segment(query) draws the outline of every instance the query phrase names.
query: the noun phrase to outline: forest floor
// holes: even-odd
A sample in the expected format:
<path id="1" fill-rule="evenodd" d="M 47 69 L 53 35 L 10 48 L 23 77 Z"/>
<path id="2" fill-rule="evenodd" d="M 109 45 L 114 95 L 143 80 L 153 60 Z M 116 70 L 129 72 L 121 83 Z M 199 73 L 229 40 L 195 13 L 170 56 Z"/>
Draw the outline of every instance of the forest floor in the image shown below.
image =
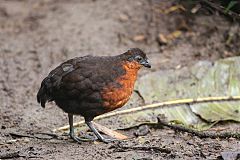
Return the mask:
<path id="1" fill-rule="evenodd" d="M 0 1 L 0 113 L 0 157 L 24 159 L 175 159 L 216 159 L 221 157 L 221 152 L 234 151 L 240 151 L 240 141 L 234 138 L 222 139 L 199 138 L 186 133 L 179 133 L 167 128 L 156 129 L 152 128 L 149 134 L 124 141 L 118 144 L 125 147 L 116 148 L 115 142 L 109 144 L 88 142 L 81 144 L 74 143 L 70 138 L 56 139 L 41 139 L 25 137 L 17 137 L 10 133 L 21 133 L 30 135 L 41 132 L 51 133 L 53 129 L 68 124 L 67 115 L 52 103 L 47 105 L 43 110 L 36 101 L 36 94 L 42 79 L 55 67 L 61 62 L 70 58 L 89 54 L 94 55 L 114 55 L 122 53 L 131 48 L 137 47 L 142 49 L 147 53 L 153 67 L 149 70 L 142 70 L 140 76 L 157 70 L 178 69 L 186 66 L 190 66 L 201 60 L 214 61 L 221 58 L 240 55 L 240 28 L 238 23 L 232 22 L 229 18 L 217 13 L 206 6 L 199 9 L 197 13 L 191 13 L 190 6 L 170 8 L 177 5 L 174 1 L 146 0 L 131 1 L 125 0 L 45 0 L 15 0 L 7 1 Z M 136 129 L 122 132 L 132 136 Z M 228 126 L 240 129 L 238 124 L 232 124 Z M 78 121 L 81 117 L 76 117 L 74 121 Z M 134 106 L 142 105 L 141 101 Z M 158 149 L 166 147 L 166 151 Z"/>

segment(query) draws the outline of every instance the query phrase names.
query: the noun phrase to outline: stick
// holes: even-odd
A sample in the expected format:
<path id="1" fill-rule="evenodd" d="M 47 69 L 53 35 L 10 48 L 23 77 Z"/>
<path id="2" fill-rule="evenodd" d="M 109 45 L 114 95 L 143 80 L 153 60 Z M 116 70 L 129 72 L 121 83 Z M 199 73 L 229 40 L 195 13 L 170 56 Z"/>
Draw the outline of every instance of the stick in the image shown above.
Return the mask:
<path id="1" fill-rule="evenodd" d="M 93 123 L 97 129 L 105 134 L 110 136 L 116 139 L 121 140 L 128 139 L 128 137 L 120 133 L 110 129 L 97 123 L 93 122 Z"/>
<path id="2" fill-rule="evenodd" d="M 214 138 L 212 139 L 219 138 L 229 138 L 234 137 L 232 138 L 240 139 L 240 133 L 236 132 L 236 133 L 227 132 L 221 133 L 211 133 L 203 132 L 187 128 L 184 127 L 179 125 L 170 124 L 160 119 L 162 118 L 158 117 L 157 116 L 158 122 L 158 124 L 168 127 L 174 130 L 177 130 L 182 132 L 186 132 L 194 135 L 199 137 L 200 138 Z"/>
<path id="3" fill-rule="evenodd" d="M 192 99 L 182 99 L 169 101 L 152 104 L 147 105 L 138 107 L 125 110 L 118 111 L 112 112 L 96 117 L 95 120 L 98 120 L 114 116 L 127 114 L 129 113 L 141 111 L 150 109 L 154 109 L 160 107 L 171 106 L 176 105 L 187 104 L 202 103 L 207 102 L 224 101 L 240 100 L 240 96 L 231 96 L 229 97 L 208 97 Z M 70 129 L 69 128 L 69 125 L 67 125 L 53 130 L 53 132 Z M 81 121 L 73 124 L 74 127 L 83 125 L 85 122 L 86 121 Z"/>
<path id="4" fill-rule="evenodd" d="M 56 138 L 58 138 L 58 135 L 50 133 L 35 133 L 33 134 L 38 134 L 45 135 L 49 136 L 49 138 L 43 137 L 39 137 L 35 135 L 22 134 L 16 133 L 9 133 L 11 136 L 16 137 L 22 138 L 23 137 L 31 138 L 42 139 L 46 140 Z"/>
<path id="5" fill-rule="evenodd" d="M 148 152 L 154 152 L 167 153 L 167 154 L 171 153 L 171 150 L 167 148 L 163 148 L 155 146 L 125 146 L 118 144 L 116 145 L 114 145 L 109 148 L 113 148 L 117 149 L 117 151 L 125 152 L 130 150 L 134 150 L 134 151 L 138 150 Z"/>

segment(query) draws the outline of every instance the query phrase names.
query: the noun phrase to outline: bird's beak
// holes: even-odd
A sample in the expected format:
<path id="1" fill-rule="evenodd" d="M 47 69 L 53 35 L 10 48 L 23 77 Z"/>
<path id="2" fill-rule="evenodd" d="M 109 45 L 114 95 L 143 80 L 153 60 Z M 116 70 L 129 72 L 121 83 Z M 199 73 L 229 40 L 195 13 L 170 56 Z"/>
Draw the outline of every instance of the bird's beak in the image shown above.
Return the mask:
<path id="1" fill-rule="evenodd" d="M 143 60 L 140 64 L 144 66 L 144 67 L 151 68 L 151 65 L 148 60 Z"/>

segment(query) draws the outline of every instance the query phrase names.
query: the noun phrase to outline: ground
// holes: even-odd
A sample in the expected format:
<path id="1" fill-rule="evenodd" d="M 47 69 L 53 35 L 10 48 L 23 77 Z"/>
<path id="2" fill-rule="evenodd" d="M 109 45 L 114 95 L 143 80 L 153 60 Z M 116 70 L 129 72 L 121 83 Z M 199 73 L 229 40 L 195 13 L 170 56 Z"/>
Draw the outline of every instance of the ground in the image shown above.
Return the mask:
<path id="1" fill-rule="evenodd" d="M 0 1 L 0 103 L 0 125 L 1 129 L 0 136 L 0 155 L 11 153 L 18 151 L 17 158 L 22 159 L 30 158 L 35 159 L 174 159 L 215 159 L 220 156 L 220 152 L 239 150 L 240 146 L 240 141 L 233 138 L 227 139 L 203 139 L 184 133 L 177 133 L 167 128 L 151 129 L 150 133 L 142 137 L 134 138 L 120 143 L 125 147 L 116 148 L 116 144 L 90 143 L 78 144 L 67 138 L 46 140 L 31 138 L 22 138 L 11 135 L 10 133 L 19 133 L 30 134 L 43 132 L 51 133 L 54 128 L 67 124 L 67 115 L 52 103 L 44 109 L 36 102 L 36 94 L 42 79 L 56 66 L 61 62 L 70 58 L 89 54 L 94 55 L 115 55 L 123 52 L 130 48 L 137 47 L 141 48 L 147 53 L 153 67 L 149 70 L 141 70 L 140 76 L 157 70 L 176 69 L 193 64 L 200 60 L 208 60 L 213 61 L 217 59 L 240 54 L 239 50 L 240 28 L 238 23 L 232 21 L 228 18 L 204 7 L 195 14 L 179 9 L 169 13 L 167 9 L 174 5 L 175 1 L 145 0 L 132 1 L 124 0 L 115 1 L 111 0 L 38 0 Z M 178 34 L 166 43 L 158 35 L 171 35 L 173 32 Z M 126 134 L 133 135 L 136 129 L 122 131 Z M 163 151 L 156 148 L 167 148 Z M 137 102 L 135 106 L 143 103 Z M 75 121 L 81 119 L 77 116 Z"/>

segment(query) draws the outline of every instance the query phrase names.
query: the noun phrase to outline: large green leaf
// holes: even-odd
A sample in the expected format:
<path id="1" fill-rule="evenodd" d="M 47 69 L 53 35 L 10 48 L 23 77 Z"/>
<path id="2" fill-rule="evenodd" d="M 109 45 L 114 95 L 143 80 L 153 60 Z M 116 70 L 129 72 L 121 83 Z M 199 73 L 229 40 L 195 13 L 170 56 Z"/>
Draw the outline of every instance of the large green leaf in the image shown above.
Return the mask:
<path id="1" fill-rule="evenodd" d="M 180 70 L 174 71 L 163 71 L 152 73 L 139 79 L 137 87 L 139 92 L 147 103 L 152 103 L 155 101 L 168 101 L 174 99 L 180 99 L 193 98 L 193 99 L 205 97 L 220 97 L 224 96 L 228 97 L 240 95 L 240 70 L 238 69 L 240 65 L 240 57 L 235 57 L 217 61 L 218 62 L 213 63 L 204 61 L 205 62 L 200 62 L 190 68 L 184 68 Z M 240 102 L 225 102 L 221 101 L 221 102 L 194 104 L 190 104 L 191 111 L 205 120 L 209 122 L 214 122 L 218 121 L 229 120 L 240 121 Z M 140 85 L 144 83 L 147 85 Z"/>
<path id="2" fill-rule="evenodd" d="M 229 120 L 240 121 L 240 116 L 239 112 L 240 108 L 240 103 L 238 102 L 213 102 L 209 103 L 206 103 L 190 105 L 193 112 L 201 116 L 201 117 L 209 122 L 221 121 L 225 120 Z"/>
<path id="3" fill-rule="evenodd" d="M 213 64 L 210 62 L 200 62 L 190 68 L 184 68 L 180 70 L 160 71 L 156 72 L 146 75 L 139 80 L 137 84 L 137 88 L 140 93 L 144 98 L 147 103 L 152 103 L 155 101 L 165 101 L 174 99 L 187 98 L 207 97 L 226 96 L 233 96 L 240 95 L 240 71 L 238 68 L 240 64 L 240 58 L 238 57 L 217 61 L 217 62 Z"/>

